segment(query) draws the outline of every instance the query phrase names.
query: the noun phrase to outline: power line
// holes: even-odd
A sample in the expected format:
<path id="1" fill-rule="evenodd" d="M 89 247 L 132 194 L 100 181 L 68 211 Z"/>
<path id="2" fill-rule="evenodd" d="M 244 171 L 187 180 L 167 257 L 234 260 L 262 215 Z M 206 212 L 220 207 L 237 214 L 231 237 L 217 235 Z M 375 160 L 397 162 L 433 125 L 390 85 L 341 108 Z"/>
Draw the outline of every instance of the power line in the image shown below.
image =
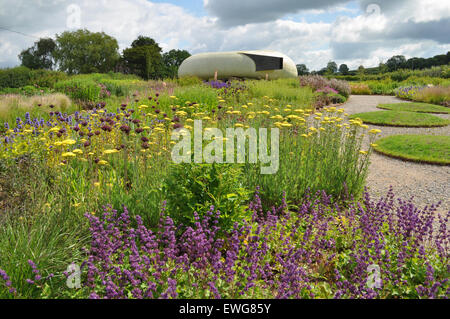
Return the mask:
<path id="1" fill-rule="evenodd" d="M 38 39 L 40 38 L 32 35 L 26 34 L 22 32 L 13 30 L 3 27 L 0 26 L 0 29 L 3 30 L 19 34 L 25 36 L 34 38 Z"/>

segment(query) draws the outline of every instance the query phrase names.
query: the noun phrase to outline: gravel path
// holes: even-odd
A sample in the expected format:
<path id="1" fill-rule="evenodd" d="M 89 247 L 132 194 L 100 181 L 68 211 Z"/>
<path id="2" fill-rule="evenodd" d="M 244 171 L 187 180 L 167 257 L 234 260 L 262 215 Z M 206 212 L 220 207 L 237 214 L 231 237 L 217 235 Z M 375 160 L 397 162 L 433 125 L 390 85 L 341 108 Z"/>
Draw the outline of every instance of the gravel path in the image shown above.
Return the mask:
<path id="1" fill-rule="evenodd" d="M 450 166 L 443 166 L 414 163 L 388 157 L 377 153 L 373 153 L 369 170 L 369 174 L 367 184 L 371 194 L 376 197 L 385 195 L 389 186 L 392 185 L 396 196 L 406 199 L 414 197 L 413 202 L 421 207 L 443 201 L 437 212 L 445 214 L 450 211 L 449 189 L 450 183 Z M 382 111 L 375 106 L 385 103 L 400 103 L 404 101 L 392 96 L 368 96 L 354 95 L 349 98 L 348 102 L 341 106 L 350 114 L 363 112 Z M 379 128 L 382 132 L 381 137 L 398 134 L 418 134 L 441 135 L 450 135 L 450 126 L 435 128 L 404 128 L 370 125 L 371 128 Z M 436 114 L 434 115 L 449 119 L 450 114 Z"/>

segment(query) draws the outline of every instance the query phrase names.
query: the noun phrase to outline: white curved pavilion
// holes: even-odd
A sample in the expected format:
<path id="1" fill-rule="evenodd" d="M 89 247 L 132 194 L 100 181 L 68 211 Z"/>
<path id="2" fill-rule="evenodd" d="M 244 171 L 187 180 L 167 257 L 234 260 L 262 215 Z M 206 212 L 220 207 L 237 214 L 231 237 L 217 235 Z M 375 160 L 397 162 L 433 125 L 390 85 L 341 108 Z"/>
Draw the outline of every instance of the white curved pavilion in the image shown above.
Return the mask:
<path id="1" fill-rule="evenodd" d="M 196 54 L 183 61 L 179 68 L 178 73 L 178 77 L 189 76 L 196 76 L 205 80 L 213 79 L 217 71 L 217 79 L 227 79 L 233 77 L 263 79 L 293 78 L 298 76 L 296 65 L 289 57 L 281 53 L 275 51 L 261 50 L 255 50 L 253 51 L 213 52 Z"/>

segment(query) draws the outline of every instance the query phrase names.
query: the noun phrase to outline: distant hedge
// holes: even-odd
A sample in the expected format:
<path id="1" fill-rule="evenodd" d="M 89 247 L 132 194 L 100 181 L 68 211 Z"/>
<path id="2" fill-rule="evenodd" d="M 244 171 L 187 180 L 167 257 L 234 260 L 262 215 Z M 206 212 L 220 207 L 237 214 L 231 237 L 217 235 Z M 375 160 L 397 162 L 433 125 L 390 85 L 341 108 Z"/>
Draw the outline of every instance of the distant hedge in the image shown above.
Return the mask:
<path id="1" fill-rule="evenodd" d="M 53 88 L 54 84 L 59 81 L 67 78 L 67 75 L 65 73 L 57 71 L 41 70 L 32 70 L 26 67 L 21 66 L 13 68 L 5 69 L 0 69 L 0 89 L 9 88 L 18 88 L 30 85 L 36 85 L 40 87 L 44 87 Z"/>

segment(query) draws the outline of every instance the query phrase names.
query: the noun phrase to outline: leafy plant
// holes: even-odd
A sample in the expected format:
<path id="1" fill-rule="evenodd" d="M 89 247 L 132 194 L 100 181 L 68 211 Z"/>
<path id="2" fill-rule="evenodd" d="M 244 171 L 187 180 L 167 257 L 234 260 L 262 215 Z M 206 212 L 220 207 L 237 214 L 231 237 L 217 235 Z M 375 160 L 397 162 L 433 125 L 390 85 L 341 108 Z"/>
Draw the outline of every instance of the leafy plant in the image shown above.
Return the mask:
<path id="1" fill-rule="evenodd" d="M 163 185 L 164 198 L 166 199 L 166 208 L 169 214 L 176 224 L 182 223 L 186 226 L 192 226 L 195 222 L 194 212 L 197 212 L 201 219 L 211 206 L 222 213 L 219 219 L 219 225 L 222 229 L 227 230 L 231 229 L 235 222 L 242 223 L 242 220 L 249 217 L 245 210 L 245 204 L 249 197 L 249 191 L 245 189 L 243 180 L 244 180 L 242 171 L 240 167 L 236 165 L 223 164 L 219 165 L 215 164 L 204 164 L 186 163 L 172 166 Z"/>

